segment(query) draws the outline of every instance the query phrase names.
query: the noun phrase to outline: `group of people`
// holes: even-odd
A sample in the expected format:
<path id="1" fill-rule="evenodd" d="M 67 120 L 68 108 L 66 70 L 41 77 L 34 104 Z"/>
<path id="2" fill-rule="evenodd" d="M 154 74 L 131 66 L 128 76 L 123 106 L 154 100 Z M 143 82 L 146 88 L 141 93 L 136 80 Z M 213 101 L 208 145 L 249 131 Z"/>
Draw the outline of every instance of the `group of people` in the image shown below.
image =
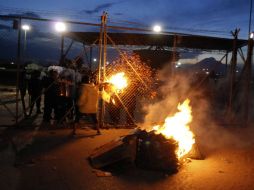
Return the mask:
<path id="1" fill-rule="evenodd" d="M 84 114 L 86 118 L 91 120 L 93 124 L 93 128 L 100 134 L 97 117 L 98 105 L 103 97 L 99 98 L 100 94 L 104 88 L 103 92 L 110 91 L 109 84 L 96 85 L 90 81 L 91 77 L 85 73 L 82 77 L 81 73 L 77 73 L 73 70 L 68 72 L 68 68 L 63 71 L 48 69 L 47 75 L 42 77 L 40 71 L 34 71 L 30 73 L 30 77 L 27 77 L 25 70 L 21 73 L 20 88 L 20 92 L 25 117 L 32 115 L 35 104 L 36 106 L 36 114 L 42 114 L 41 103 L 41 97 L 44 97 L 43 122 L 48 123 L 53 120 L 59 123 L 66 121 L 74 121 L 74 133 L 76 128 L 76 125 Z M 114 93 L 110 95 L 110 101 L 105 103 L 106 108 L 111 120 L 110 124 L 116 125 L 120 125 L 120 116 L 121 110 L 126 110 L 126 125 L 134 126 L 134 113 L 136 101 L 136 97 L 122 94 L 117 95 Z M 26 94 L 26 87 L 30 96 L 30 103 L 27 109 L 24 98 Z M 126 106 L 122 106 L 123 102 Z M 70 74 L 71 72 L 75 73 Z"/>
<path id="2" fill-rule="evenodd" d="M 27 73 L 25 71 L 21 72 L 20 77 L 21 77 L 19 86 L 23 108 L 24 115 L 29 117 L 33 113 L 34 105 L 36 105 L 36 114 L 42 113 L 41 108 L 41 98 L 44 94 L 44 102 L 43 121 L 47 123 L 53 119 L 60 123 L 61 123 L 67 120 L 71 120 L 78 123 L 83 114 L 89 117 L 92 121 L 97 132 L 100 133 L 98 126 L 97 117 L 97 110 L 99 91 L 98 87 L 89 81 L 89 76 L 85 75 L 81 77 L 79 75 L 80 81 L 77 81 L 76 74 L 74 71 L 74 76 L 63 72 L 61 74 L 56 70 L 52 69 L 48 71 L 47 76 L 41 77 L 40 71 L 35 71 L 31 72 L 29 77 L 27 77 Z M 25 97 L 27 89 L 30 96 L 30 103 L 27 109 L 25 103 Z M 27 115 L 28 109 L 30 111 Z"/>

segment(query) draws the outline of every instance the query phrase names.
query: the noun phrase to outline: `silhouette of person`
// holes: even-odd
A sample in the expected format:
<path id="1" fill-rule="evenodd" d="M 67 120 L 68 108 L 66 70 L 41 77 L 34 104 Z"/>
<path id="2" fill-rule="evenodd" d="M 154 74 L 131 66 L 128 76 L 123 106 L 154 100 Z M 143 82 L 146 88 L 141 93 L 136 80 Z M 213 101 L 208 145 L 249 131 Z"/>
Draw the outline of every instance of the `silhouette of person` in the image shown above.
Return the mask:
<path id="1" fill-rule="evenodd" d="M 20 93 L 22 105 L 23 111 L 24 116 L 27 117 L 26 109 L 25 98 L 26 93 L 27 89 L 27 85 L 26 72 L 24 68 L 23 68 L 19 75 L 19 83 L 18 85 L 20 86 L 18 86 Z"/>
<path id="2" fill-rule="evenodd" d="M 37 113 L 36 111 L 37 115 L 38 114 L 42 113 L 40 108 L 41 106 L 41 101 L 42 85 L 42 81 L 40 79 L 40 71 L 33 71 L 31 78 L 28 82 L 28 91 L 31 97 L 31 104 L 29 113 L 29 117 L 32 113 L 33 109 L 35 102 L 36 104 Z"/>
<path id="3" fill-rule="evenodd" d="M 44 77 L 42 83 L 43 83 L 44 93 L 44 109 L 43 120 L 47 122 L 49 122 L 51 118 L 51 114 L 53 110 L 56 112 L 56 108 L 57 96 L 58 88 L 57 81 L 58 75 L 57 71 L 51 70 L 50 70 L 48 76 Z"/>

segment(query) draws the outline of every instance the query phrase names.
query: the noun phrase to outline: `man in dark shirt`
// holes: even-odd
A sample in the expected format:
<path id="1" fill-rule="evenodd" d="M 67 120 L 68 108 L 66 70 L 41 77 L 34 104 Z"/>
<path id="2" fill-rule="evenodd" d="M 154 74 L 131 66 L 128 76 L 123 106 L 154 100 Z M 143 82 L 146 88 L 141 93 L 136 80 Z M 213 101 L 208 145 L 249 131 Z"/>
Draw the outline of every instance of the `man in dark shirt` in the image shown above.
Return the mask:
<path id="1" fill-rule="evenodd" d="M 56 108 L 57 96 L 57 92 L 58 88 L 57 83 L 58 74 L 56 71 L 52 70 L 49 71 L 49 76 L 45 77 L 42 82 L 43 83 L 44 93 L 44 111 L 43 120 L 47 122 L 49 122 L 51 118 L 51 114 L 54 109 L 54 112 Z"/>
<path id="2" fill-rule="evenodd" d="M 22 105 L 24 116 L 25 117 L 27 117 L 26 109 L 25 98 L 27 87 L 27 82 L 25 69 L 23 69 L 20 73 L 19 78 L 19 82 L 18 86 L 20 93 Z"/>
<path id="3" fill-rule="evenodd" d="M 41 104 L 41 99 L 42 87 L 42 83 L 40 79 L 40 71 L 33 71 L 31 78 L 28 83 L 28 91 L 31 97 L 31 105 L 29 115 L 31 115 L 33 110 L 34 104 L 36 103 L 37 112 L 35 113 L 40 114 L 41 112 L 40 108 Z"/>

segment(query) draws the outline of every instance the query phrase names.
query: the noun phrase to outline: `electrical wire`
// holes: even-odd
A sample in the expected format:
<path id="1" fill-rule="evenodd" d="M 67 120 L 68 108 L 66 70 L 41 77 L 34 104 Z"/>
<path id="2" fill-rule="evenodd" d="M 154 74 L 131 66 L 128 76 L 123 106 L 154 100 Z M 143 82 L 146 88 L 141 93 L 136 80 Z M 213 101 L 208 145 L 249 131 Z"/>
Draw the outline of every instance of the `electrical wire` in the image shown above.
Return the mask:
<path id="1" fill-rule="evenodd" d="M 1 6 L 0 4 L 0 12 L 6 12 L 4 13 L 11 12 L 15 12 L 15 14 L 27 14 L 31 13 L 38 14 L 38 16 L 42 15 L 46 15 L 48 17 L 49 15 L 54 16 L 62 16 L 66 17 L 77 18 L 80 20 L 81 18 L 87 16 L 82 13 L 82 11 L 77 11 L 73 9 L 65 9 L 60 11 L 58 10 L 49 10 L 31 9 L 13 8 L 15 7 Z M 189 32 L 193 34 L 201 34 L 205 35 L 210 34 L 227 36 L 231 36 L 229 31 L 216 30 L 202 29 L 190 28 L 176 27 L 170 26 L 172 27 L 164 27 L 171 31 L 182 32 Z M 118 19 L 114 17 L 110 17 L 109 19 L 109 23 L 116 24 L 121 24 L 125 26 L 134 26 L 143 27 L 147 29 L 151 27 L 143 23 L 124 20 Z M 100 20 L 100 16 L 97 16 L 89 15 L 89 18 L 92 19 Z"/>

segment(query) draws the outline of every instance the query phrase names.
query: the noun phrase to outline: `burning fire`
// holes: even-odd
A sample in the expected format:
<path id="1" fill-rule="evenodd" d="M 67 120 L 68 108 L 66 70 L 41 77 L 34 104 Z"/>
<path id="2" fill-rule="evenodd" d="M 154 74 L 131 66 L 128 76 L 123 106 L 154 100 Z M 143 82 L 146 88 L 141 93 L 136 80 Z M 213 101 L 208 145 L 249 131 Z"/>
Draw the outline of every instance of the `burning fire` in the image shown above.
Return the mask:
<path id="1" fill-rule="evenodd" d="M 118 92 L 122 90 L 128 86 L 127 77 L 126 79 L 125 74 L 124 72 L 120 72 L 116 74 L 111 76 L 107 82 L 111 83 L 112 85 L 113 83 L 113 87 L 115 92 Z"/>
<path id="2" fill-rule="evenodd" d="M 153 130 L 155 130 L 157 134 L 161 134 L 165 136 L 167 138 L 172 138 L 178 142 L 178 149 L 176 153 L 179 159 L 185 155 L 192 149 L 192 145 L 195 143 L 194 134 L 191 132 L 188 124 L 192 121 L 191 108 L 189 104 L 191 100 L 187 99 L 181 104 L 179 103 L 177 108 L 180 110 L 171 117 L 166 117 L 165 122 L 163 125 L 158 125 L 153 127 Z"/>

